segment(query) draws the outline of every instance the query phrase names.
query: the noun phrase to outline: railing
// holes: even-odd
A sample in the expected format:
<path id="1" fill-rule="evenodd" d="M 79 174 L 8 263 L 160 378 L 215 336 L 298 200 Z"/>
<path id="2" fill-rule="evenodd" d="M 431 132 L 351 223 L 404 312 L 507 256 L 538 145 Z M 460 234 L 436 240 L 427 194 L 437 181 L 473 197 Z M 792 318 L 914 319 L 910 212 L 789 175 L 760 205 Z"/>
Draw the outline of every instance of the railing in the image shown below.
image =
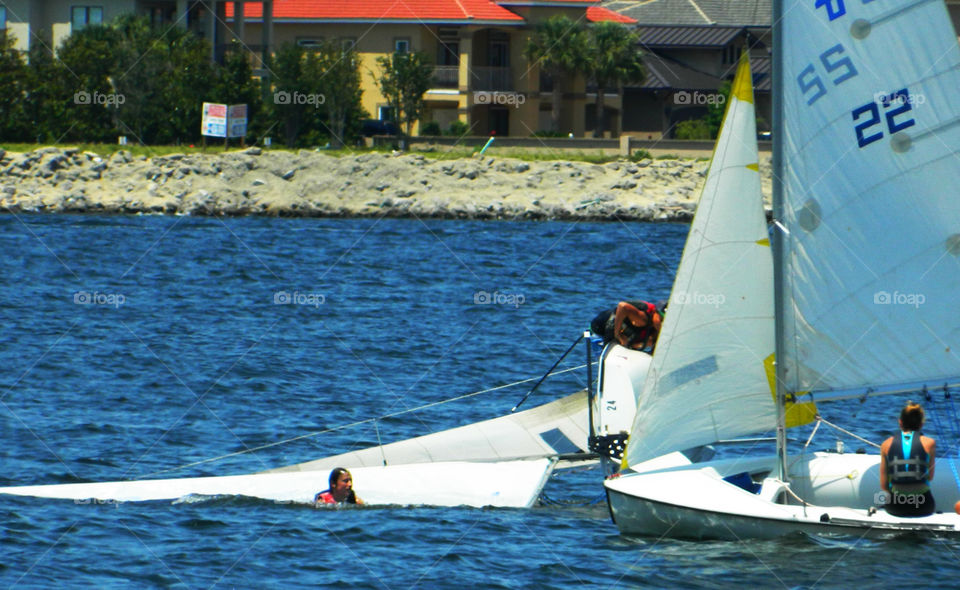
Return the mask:
<path id="1" fill-rule="evenodd" d="M 471 66 L 470 73 L 469 85 L 472 90 L 493 91 L 514 91 L 514 86 L 511 68 L 507 67 Z"/>
<path id="2" fill-rule="evenodd" d="M 450 88 L 455 89 L 459 88 L 459 66 L 434 66 L 433 73 L 432 84 L 434 88 Z"/>

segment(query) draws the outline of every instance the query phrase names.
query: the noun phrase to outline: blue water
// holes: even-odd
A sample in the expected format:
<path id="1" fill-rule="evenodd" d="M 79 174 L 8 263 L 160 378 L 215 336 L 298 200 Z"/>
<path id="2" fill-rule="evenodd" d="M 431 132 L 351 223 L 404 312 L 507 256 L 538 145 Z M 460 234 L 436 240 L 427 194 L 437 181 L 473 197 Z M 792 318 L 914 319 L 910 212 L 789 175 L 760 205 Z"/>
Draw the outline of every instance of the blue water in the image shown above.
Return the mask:
<path id="1" fill-rule="evenodd" d="M 624 297 L 666 298 L 687 230 L 685 224 L 545 223 L 398 220 L 206 219 L 178 217 L 0 216 L 2 295 L 0 345 L 1 486 L 134 478 L 348 424 L 360 425 L 163 474 L 170 477 L 252 472 L 444 429 L 506 413 L 527 390 L 516 387 L 378 421 L 376 429 L 366 420 L 541 374 L 559 357 L 599 310 Z M 1 497 L 0 585 L 21 587 L 276 587 L 338 584 L 352 588 L 503 588 L 736 587 L 955 586 L 960 546 L 936 541 L 791 538 L 767 542 L 695 542 L 622 537 L 610 521 L 596 470 L 558 475 L 548 486 L 544 503 L 532 509 L 367 508 L 330 511 L 235 498 L 186 503 L 87 504 L 26 498 Z M 827 415 L 837 421 L 854 413 L 877 422 L 866 434 L 878 441 L 894 424 L 888 408 L 866 409 L 853 402 Z M 585 386 L 583 371 L 547 380 L 527 404 L 541 403 Z M 892 556 L 911 562 L 909 578 L 879 565 Z M 583 363 L 581 347 L 560 368 Z M 832 433 L 817 441 L 834 445 Z"/>

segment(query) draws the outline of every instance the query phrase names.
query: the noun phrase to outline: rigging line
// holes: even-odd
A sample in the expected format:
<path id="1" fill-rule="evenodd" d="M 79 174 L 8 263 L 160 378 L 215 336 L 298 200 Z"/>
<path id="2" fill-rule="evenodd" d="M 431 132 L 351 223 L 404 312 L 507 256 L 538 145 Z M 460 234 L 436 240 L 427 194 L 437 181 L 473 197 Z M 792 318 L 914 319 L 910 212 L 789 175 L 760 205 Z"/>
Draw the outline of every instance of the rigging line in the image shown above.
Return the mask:
<path id="1" fill-rule="evenodd" d="M 821 417 L 820 421 L 829 426 L 860 441 L 875 447 L 880 448 L 881 445 L 878 444 L 859 436 L 854 433 L 840 427 L 826 420 Z"/>
<path id="2" fill-rule="evenodd" d="M 355 422 L 305 434 L 283 440 L 265 444 L 235 452 L 193 462 L 174 467 L 153 472 L 133 478 L 138 480 L 191 467 L 253 452 L 328 433 L 353 427 L 378 420 L 382 420 L 444 404 L 530 382 L 538 379 L 538 376 L 527 379 L 434 402 L 417 407 L 399 411 L 379 417 L 360 420 Z M 580 365 L 551 373 L 552 376 L 583 369 L 586 365 Z"/>
<path id="3" fill-rule="evenodd" d="M 810 435 L 807 440 L 803 448 L 805 450 L 809 447 L 821 424 L 822 420 L 823 419 L 818 416 L 816 425 L 812 430 Z"/>

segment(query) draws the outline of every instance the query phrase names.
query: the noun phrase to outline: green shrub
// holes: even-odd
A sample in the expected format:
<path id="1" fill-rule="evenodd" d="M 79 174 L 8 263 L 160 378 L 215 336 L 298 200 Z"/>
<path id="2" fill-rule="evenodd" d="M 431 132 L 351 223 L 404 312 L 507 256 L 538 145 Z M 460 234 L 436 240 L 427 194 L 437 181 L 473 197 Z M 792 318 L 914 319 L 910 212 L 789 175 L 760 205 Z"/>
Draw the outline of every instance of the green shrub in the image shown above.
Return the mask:
<path id="1" fill-rule="evenodd" d="M 648 150 L 644 149 L 636 149 L 631 152 L 629 159 L 634 162 L 640 161 L 646 159 L 652 159 L 652 155 Z"/>
<path id="2" fill-rule="evenodd" d="M 694 119 L 680 122 L 676 125 L 674 135 L 676 139 L 683 140 L 706 140 L 711 139 L 711 131 L 708 122 L 702 119 Z"/>
<path id="3" fill-rule="evenodd" d="M 437 136 L 441 135 L 441 129 L 439 123 L 432 121 L 422 126 L 420 133 L 421 136 Z"/>
<path id="4" fill-rule="evenodd" d="M 458 120 L 451 123 L 447 128 L 446 135 L 459 137 L 465 135 L 469 132 L 470 128 L 466 123 Z"/>

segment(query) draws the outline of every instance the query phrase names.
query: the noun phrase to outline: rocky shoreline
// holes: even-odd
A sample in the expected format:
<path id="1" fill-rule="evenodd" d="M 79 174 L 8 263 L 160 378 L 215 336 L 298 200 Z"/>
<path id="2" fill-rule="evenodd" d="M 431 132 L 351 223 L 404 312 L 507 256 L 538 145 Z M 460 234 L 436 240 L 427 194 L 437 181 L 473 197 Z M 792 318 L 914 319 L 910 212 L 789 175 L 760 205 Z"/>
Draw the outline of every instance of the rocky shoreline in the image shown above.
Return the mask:
<path id="1" fill-rule="evenodd" d="M 120 151 L 108 157 L 72 148 L 48 147 L 25 153 L 0 152 L 0 207 L 11 212 L 56 212 L 110 214 L 168 214 L 214 216 L 359 217 L 412 217 L 435 218 L 681 221 L 690 220 L 709 165 L 707 161 L 664 159 L 600 164 L 560 161 L 531 161 L 494 157 L 437 160 L 418 154 L 369 153 L 337 157 L 314 151 L 265 151 L 255 147 L 241 152 L 167 155 L 149 158 Z M 761 162 L 765 196 L 769 199 L 769 157 Z"/>

